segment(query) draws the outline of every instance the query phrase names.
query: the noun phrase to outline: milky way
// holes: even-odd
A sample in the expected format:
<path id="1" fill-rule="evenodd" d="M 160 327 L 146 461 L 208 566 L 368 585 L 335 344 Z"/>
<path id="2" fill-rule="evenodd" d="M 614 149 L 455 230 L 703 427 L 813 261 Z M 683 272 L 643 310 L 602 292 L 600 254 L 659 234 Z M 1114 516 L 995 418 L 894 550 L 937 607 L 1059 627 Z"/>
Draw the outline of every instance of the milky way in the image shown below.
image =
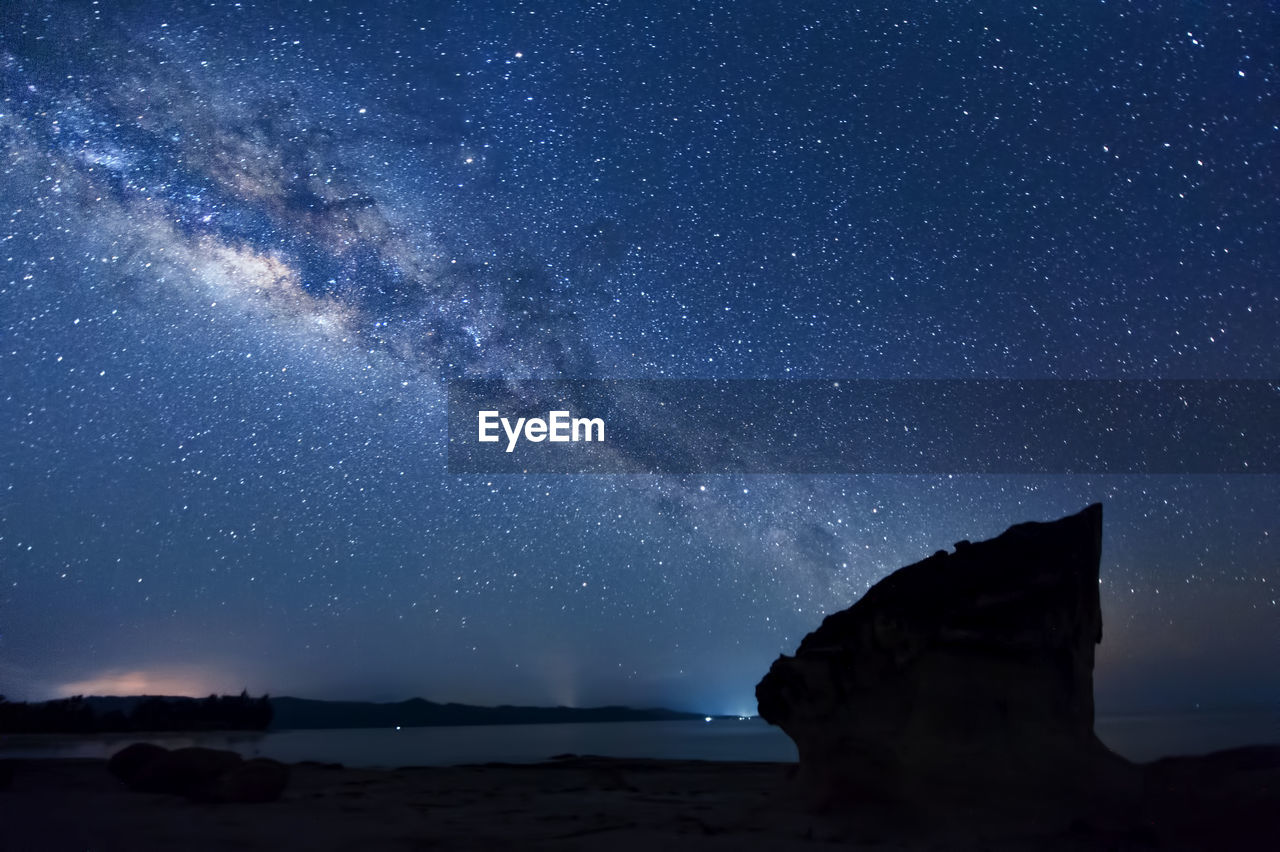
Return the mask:
<path id="1" fill-rule="evenodd" d="M 1276 476 L 447 476 L 444 384 L 455 378 L 1276 378 L 1280 316 L 1277 180 L 1280 14 L 1267 4 L 1096 4 L 1063 9 L 951 2 L 853 10 L 845 4 L 597 3 L 564 11 L 541 4 L 129 4 L 7 4 L 3 13 L 0 214 L 0 693 L 31 698 L 82 691 L 266 691 L 324 697 L 659 704 L 716 712 L 754 712 L 752 689 L 772 658 L 894 568 L 962 539 L 982 539 L 1019 520 L 1057 517 L 1098 499 L 1107 504 L 1098 698 L 1103 710 L 1280 700 Z"/>

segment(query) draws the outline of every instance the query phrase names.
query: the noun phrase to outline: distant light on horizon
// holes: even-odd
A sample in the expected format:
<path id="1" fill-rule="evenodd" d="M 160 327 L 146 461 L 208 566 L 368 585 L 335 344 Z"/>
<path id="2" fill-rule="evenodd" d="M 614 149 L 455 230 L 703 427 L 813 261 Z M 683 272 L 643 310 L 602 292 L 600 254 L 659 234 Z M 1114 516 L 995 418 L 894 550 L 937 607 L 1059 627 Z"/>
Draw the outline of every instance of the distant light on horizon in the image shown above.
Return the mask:
<path id="1" fill-rule="evenodd" d="M 220 692 L 227 692 L 222 676 L 207 672 L 183 671 L 109 670 L 82 680 L 68 682 L 54 686 L 52 692 L 54 698 L 64 698 L 77 695 L 96 696 L 122 696 L 155 695 L 201 697 Z"/>

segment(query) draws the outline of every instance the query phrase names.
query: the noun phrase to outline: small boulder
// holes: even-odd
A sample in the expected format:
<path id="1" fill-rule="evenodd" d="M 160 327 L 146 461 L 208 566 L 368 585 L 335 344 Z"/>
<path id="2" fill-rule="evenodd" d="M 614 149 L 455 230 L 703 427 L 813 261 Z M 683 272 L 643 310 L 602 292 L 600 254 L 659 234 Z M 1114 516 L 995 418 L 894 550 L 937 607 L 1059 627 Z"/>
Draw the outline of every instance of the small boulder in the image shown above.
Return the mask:
<path id="1" fill-rule="evenodd" d="M 274 760 L 259 758 L 246 761 L 235 752 L 201 747 L 189 747 L 170 751 L 149 743 L 137 743 L 129 746 L 113 755 L 108 764 L 108 770 L 135 791 L 180 795 L 198 801 L 225 802 L 266 802 L 278 799 L 289 781 L 290 766 Z"/>
<path id="2" fill-rule="evenodd" d="M 243 760 L 236 752 L 198 747 L 188 747 L 170 751 L 142 767 L 136 779 L 130 786 L 137 791 L 172 794 L 198 798 L 207 798 L 220 777 L 242 764 Z"/>
<path id="3" fill-rule="evenodd" d="M 151 743 L 134 743 L 115 753 L 109 760 L 107 766 L 109 772 L 129 786 L 134 787 L 148 766 L 168 753 L 167 749 Z"/>

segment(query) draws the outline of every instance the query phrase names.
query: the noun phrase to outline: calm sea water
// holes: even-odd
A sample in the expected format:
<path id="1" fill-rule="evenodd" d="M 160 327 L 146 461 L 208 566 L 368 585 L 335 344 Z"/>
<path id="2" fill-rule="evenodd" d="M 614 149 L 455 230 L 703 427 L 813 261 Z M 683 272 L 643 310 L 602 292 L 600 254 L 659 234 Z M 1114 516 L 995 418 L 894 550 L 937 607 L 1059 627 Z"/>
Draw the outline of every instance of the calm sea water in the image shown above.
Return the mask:
<path id="1" fill-rule="evenodd" d="M 369 767 L 387 767 L 494 762 L 536 762 L 564 753 L 646 758 L 765 761 L 795 761 L 794 744 L 779 730 L 758 719 L 709 721 L 681 721 L 495 726 L 319 730 L 155 736 L 109 735 L 78 737 L 53 735 L 0 737 L 0 757 L 106 758 L 129 742 L 148 741 L 170 748 L 193 745 L 231 749 L 247 757 L 267 757 L 287 762 L 309 760 Z M 1117 752 L 1137 762 L 1172 754 L 1196 754 L 1247 744 L 1280 743 L 1280 711 L 1243 713 L 1099 717 L 1096 728 L 1101 739 Z"/>

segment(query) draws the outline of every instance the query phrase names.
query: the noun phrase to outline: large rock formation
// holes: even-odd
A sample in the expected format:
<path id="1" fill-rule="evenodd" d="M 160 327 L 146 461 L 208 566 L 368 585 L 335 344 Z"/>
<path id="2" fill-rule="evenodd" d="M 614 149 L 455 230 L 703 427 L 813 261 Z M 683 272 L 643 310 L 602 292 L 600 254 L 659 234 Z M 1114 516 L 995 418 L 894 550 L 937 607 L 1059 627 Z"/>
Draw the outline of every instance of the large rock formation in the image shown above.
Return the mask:
<path id="1" fill-rule="evenodd" d="M 895 572 L 871 588 L 852 607 L 832 615 L 803 640 L 795 656 L 780 656 L 756 689 L 760 716 L 783 729 L 798 746 L 802 775 L 828 798 L 915 800 L 963 799 L 991 801 L 993 796 L 1028 792 L 1115 797 L 1116 789 L 1132 782 L 1128 764 L 1105 748 L 1095 736 L 1092 678 L 1094 648 L 1103 635 L 1098 589 L 1103 507 L 1097 504 L 1054 522 L 1017 524 L 994 539 L 977 543 L 959 542 L 953 554 L 944 551 Z"/>

